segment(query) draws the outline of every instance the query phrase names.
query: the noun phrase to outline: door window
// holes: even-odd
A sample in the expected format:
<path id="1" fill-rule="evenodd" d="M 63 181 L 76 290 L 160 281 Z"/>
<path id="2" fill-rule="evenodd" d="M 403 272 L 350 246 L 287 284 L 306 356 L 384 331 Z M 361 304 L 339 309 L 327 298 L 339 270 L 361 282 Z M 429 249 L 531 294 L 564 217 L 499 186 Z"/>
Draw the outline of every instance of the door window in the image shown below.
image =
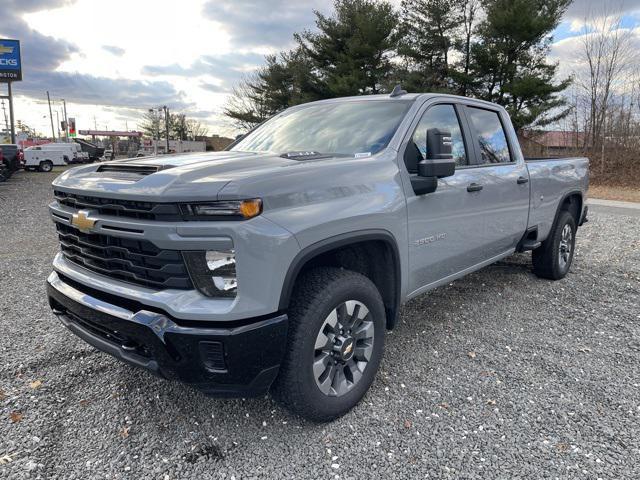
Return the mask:
<path id="1" fill-rule="evenodd" d="M 468 116 L 477 135 L 481 154 L 481 164 L 507 163 L 512 162 L 510 154 L 507 140 L 504 129 L 497 112 L 468 106 L 467 110 Z"/>
<path id="2" fill-rule="evenodd" d="M 447 130 L 451 133 L 452 143 L 452 153 L 457 166 L 467 165 L 467 156 L 459 121 L 454 106 L 450 104 L 440 104 L 431 107 L 423 114 L 408 146 L 405 156 L 405 161 L 407 168 L 410 173 L 417 173 L 417 165 L 419 161 L 426 159 L 427 153 L 427 147 L 426 142 L 427 130 L 431 128 L 436 128 Z"/>

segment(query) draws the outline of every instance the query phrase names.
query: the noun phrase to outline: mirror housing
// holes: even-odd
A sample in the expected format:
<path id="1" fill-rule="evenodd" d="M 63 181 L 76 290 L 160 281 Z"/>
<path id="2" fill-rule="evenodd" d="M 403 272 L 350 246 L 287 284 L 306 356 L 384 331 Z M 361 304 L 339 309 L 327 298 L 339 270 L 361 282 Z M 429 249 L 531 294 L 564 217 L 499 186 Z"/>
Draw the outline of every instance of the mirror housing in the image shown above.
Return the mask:
<path id="1" fill-rule="evenodd" d="M 455 171 L 455 160 L 452 154 L 452 144 L 451 133 L 446 130 L 435 128 L 427 130 L 426 141 L 427 158 L 419 162 L 417 166 L 417 176 L 411 178 L 412 187 L 417 196 L 437 191 L 438 179 L 454 175 Z"/>
<path id="2" fill-rule="evenodd" d="M 420 176 L 441 178 L 451 176 L 455 173 L 455 160 L 452 154 L 452 140 L 450 131 L 436 128 L 432 128 L 427 130 L 426 140 L 427 144 L 427 158 L 418 164 L 418 173 Z"/>
<path id="3" fill-rule="evenodd" d="M 434 177 L 441 178 L 454 175 L 455 171 L 455 161 L 452 157 L 448 159 L 422 160 L 418 165 L 418 175 L 422 177 Z"/>

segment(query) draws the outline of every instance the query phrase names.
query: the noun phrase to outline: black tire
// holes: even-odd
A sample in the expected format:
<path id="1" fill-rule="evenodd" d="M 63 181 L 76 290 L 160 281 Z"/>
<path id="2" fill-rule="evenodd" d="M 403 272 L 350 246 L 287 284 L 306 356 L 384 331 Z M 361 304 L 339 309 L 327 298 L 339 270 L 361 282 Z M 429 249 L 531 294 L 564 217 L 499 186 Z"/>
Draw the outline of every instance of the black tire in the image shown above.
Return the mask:
<path id="1" fill-rule="evenodd" d="M 575 249 L 576 220 L 570 212 L 563 210 L 559 214 L 555 224 L 547 239 L 543 242 L 541 246 L 532 252 L 533 268 L 534 273 L 539 277 L 554 280 L 558 280 L 564 278 L 570 269 Z M 570 250 L 563 249 L 561 243 L 566 243 L 563 238 L 563 232 L 567 233 L 566 229 L 570 229 L 571 238 L 568 243 Z"/>
<path id="2" fill-rule="evenodd" d="M 286 353 L 277 378 L 272 387 L 272 395 L 293 413 L 310 420 L 320 422 L 331 421 L 345 414 L 361 400 L 374 380 L 383 352 L 385 328 L 385 311 L 381 296 L 375 285 L 366 277 L 356 272 L 328 267 L 320 267 L 305 273 L 296 283 L 289 310 L 289 329 Z M 369 360 L 359 379 L 352 383 L 346 393 L 332 396 L 321 391 L 312 368 L 318 352 L 316 348 L 317 337 L 328 317 L 338 306 L 351 300 L 362 303 L 368 310 L 367 321 L 373 322 L 373 337 Z"/>
<path id="3" fill-rule="evenodd" d="M 47 160 L 40 162 L 39 167 L 39 171 L 42 172 L 51 172 L 53 169 L 53 165 L 51 161 Z"/>

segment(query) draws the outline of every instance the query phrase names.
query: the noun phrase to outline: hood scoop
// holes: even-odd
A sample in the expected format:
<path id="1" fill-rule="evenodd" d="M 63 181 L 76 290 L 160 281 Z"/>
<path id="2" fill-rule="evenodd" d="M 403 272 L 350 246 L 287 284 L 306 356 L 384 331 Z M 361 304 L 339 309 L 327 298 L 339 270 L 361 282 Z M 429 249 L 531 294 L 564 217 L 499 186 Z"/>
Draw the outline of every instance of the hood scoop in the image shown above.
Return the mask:
<path id="1" fill-rule="evenodd" d="M 146 176 L 171 167 L 173 165 L 151 165 L 127 163 L 108 163 L 100 166 L 96 171 L 101 173 L 105 172 L 112 173 L 119 173 L 137 176 Z"/>

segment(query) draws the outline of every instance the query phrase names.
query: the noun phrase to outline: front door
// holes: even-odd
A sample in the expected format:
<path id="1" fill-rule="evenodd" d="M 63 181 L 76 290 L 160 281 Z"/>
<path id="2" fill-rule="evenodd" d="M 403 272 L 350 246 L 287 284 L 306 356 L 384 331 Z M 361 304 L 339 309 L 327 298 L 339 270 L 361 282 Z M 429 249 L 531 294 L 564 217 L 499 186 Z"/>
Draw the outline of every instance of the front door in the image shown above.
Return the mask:
<path id="1" fill-rule="evenodd" d="M 483 254 L 479 246 L 486 242 L 477 236 L 483 229 L 484 218 L 482 214 L 483 207 L 472 192 L 466 191 L 469 185 L 479 182 L 481 173 L 471 165 L 474 153 L 472 138 L 461 126 L 464 122 L 460 106 L 452 104 L 436 104 L 428 107 L 421 117 L 404 152 L 404 161 L 410 175 L 417 174 L 417 163 L 426 157 L 426 131 L 431 128 L 447 129 L 451 134 L 453 155 L 456 161 L 456 170 L 453 176 L 439 179 L 436 192 L 418 196 L 411 191 L 407 192 L 409 250 L 409 292 L 413 293 L 424 289 L 481 261 Z"/>

